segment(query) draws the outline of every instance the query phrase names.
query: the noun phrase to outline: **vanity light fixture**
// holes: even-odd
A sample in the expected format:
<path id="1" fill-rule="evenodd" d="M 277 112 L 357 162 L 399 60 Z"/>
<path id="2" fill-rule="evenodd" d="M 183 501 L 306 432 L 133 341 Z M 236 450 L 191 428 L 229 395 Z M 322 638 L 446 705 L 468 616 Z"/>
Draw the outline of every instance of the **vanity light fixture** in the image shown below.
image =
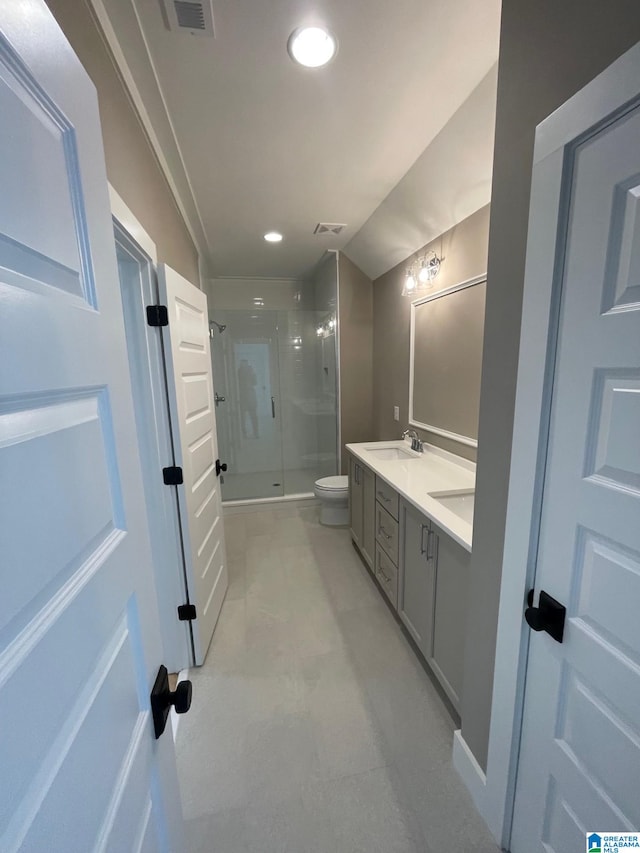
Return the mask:
<path id="1" fill-rule="evenodd" d="M 316 68 L 326 65 L 335 55 L 337 48 L 337 42 L 334 36 L 324 28 L 315 26 L 300 28 L 291 33 L 287 43 L 287 49 L 291 58 L 300 65 L 311 68 Z"/>
<path id="2" fill-rule="evenodd" d="M 271 231 L 264 234 L 265 241 L 272 243 L 277 243 L 283 241 L 283 235 L 280 233 L 275 231 Z"/>
<path id="3" fill-rule="evenodd" d="M 403 291 L 403 295 L 411 296 L 421 289 L 429 287 L 439 273 L 444 258 L 438 256 L 435 252 L 431 251 L 420 257 L 407 268 Z"/>

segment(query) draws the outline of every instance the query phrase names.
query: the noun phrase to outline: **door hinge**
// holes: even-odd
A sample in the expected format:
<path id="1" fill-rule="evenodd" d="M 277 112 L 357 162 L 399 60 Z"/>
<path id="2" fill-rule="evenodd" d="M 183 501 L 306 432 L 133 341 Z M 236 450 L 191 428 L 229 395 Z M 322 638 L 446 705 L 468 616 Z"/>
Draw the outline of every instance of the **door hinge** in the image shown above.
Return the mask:
<path id="1" fill-rule="evenodd" d="M 183 484 L 183 471 L 181 467 L 177 466 L 163 467 L 163 478 L 165 485 L 179 485 Z"/>
<path id="2" fill-rule="evenodd" d="M 194 604 L 184 604 L 177 607 L 178 617 L 179 621 L 188 621 L 195 620 L 197 617 L 196 608 Z"/>
<path id="3" fill-rule="evenodd" d="M 146 308 L 147 322 L 149 326 L 156 327 L 161 327 L 168 326 L 169 323 L 168 318 L 168 310 L 166 306 L 162 305 L 148 305 Z"/>

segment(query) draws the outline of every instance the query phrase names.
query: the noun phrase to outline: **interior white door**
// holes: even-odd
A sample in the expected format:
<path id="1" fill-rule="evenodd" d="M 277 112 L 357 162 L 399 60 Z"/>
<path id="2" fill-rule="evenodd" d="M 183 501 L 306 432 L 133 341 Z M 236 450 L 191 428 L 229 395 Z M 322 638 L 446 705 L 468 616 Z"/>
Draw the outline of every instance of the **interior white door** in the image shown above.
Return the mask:
<path id="1" fill-rule="evenodd" d="M 166 391 L 166 383 L 161 328 L 148 326 L 146 312 L 147 306 L 157 304 L 158 298 L 154 260 L 145 253 L 141 246 L 119 222 L 114 223 L 117 257 L 135 415 L 145 494 L 161 632 L 163 640 L 163 661 L 169 672 L 177 673 L 190 667 L 193 662 L 191 627 L 189 621 L 179 621 L 177 608 L 187 600 L 177 496 L 174 489 L 166 486 L 163 477 L 163 468 L 172 464 L 172 439 Z M 141 225 L 135 233 L 141 234 Z"/>
<path id="2" fill-rule="evenodd" d="M 155 741 L 148 698 L 161 660 L 161 645 L 126 355 L 126 349 L 96 94 L 93 86 L 42 0 L 0 4 L 0 307 L 0 525 L 2 593 L 0 600 L 0 840 L 1 851 L 178 851 L 181 820 L 171 733 Z"/>
<path id="3" fill-rule="evenodd" d="M 566 148 L 563 177 L 567 199 L 560 227 L 557 340 L 536 575 L 536 597 L 541 588 L 567 607 L 564 641 L 560 644 L 546 633 L 531 633 L 527 670 L 524 713 L 511 848 L 516 853 L 585 851 L 585 831 L 631 831 L 640 829 L 640 364 L 640 107 L 636 104 L 613 116 L 604 116 L 592 127 L 576 128 L 576 142 Z"/>
<path id="4" fill-rule="evenodd" d="M 161 302 L 167 306 L 169 323 L 162 331 L 167 334 L 169 345 L 165 347 L 172 428 L 174 435 L 175 464 L 182 468 L 184 482 L 178 488 L 187 578 L 190 601 L 196 608 L 196 619 L 192 621 L 195 663 L 200 666 L 204 661 L 228 586 L 228 574 L 225 546 L 220 483 L 216 468 L 218 454 L 208 319 L 206 295 L 168 266 L 161 264 L 157 273 Z"/>

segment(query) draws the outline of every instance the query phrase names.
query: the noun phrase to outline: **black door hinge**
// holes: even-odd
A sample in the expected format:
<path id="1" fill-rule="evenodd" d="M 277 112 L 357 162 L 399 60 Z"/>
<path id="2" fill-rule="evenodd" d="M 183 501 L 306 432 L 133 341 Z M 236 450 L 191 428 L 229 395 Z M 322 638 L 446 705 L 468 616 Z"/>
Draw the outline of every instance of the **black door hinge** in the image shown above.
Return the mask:
<path id="1" fill-rule="evenodd" d="M 196 608 L 194 604 L 184 604 L 177 607 L 178 617 L 179 621 L 189 621 L 197 619 Z"/>
<path id="2" fill-rule="evenodd" d="M 149 326 L 156 327 L 161 327 L 168 326 L 169 323 L 168 318 L 168 310 L 166 306 L 162 305 L 148 305 L 146 308 L 147 322 Z"/>
<path id="3" fill-rule="evenodd" d="M 163 467 L 163 478 L 165 485 L 181 485 L 184 481 L 182 468 L 178 466 Z"/>

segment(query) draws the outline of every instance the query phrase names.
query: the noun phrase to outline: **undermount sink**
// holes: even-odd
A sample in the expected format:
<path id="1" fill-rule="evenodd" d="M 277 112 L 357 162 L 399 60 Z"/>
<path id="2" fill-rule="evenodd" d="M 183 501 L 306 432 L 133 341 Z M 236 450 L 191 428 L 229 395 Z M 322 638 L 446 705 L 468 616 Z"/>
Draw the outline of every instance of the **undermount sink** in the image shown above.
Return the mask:
<path id="1" fill-rule="evenodd" d="M 429 496 L 439 502 L 465 522 L 473 524 L 475 493 L 475 489 L 460 489 L 435 492 L 430 492 Z"/>
<path id="2" fill-rule="evenodd" d="M 368 453 L 378 460 L 388 461 L 395 460 L 406 460 L 419 458 L 414 454 L 394 446 L 387 447 L 365 448 Z"/>

